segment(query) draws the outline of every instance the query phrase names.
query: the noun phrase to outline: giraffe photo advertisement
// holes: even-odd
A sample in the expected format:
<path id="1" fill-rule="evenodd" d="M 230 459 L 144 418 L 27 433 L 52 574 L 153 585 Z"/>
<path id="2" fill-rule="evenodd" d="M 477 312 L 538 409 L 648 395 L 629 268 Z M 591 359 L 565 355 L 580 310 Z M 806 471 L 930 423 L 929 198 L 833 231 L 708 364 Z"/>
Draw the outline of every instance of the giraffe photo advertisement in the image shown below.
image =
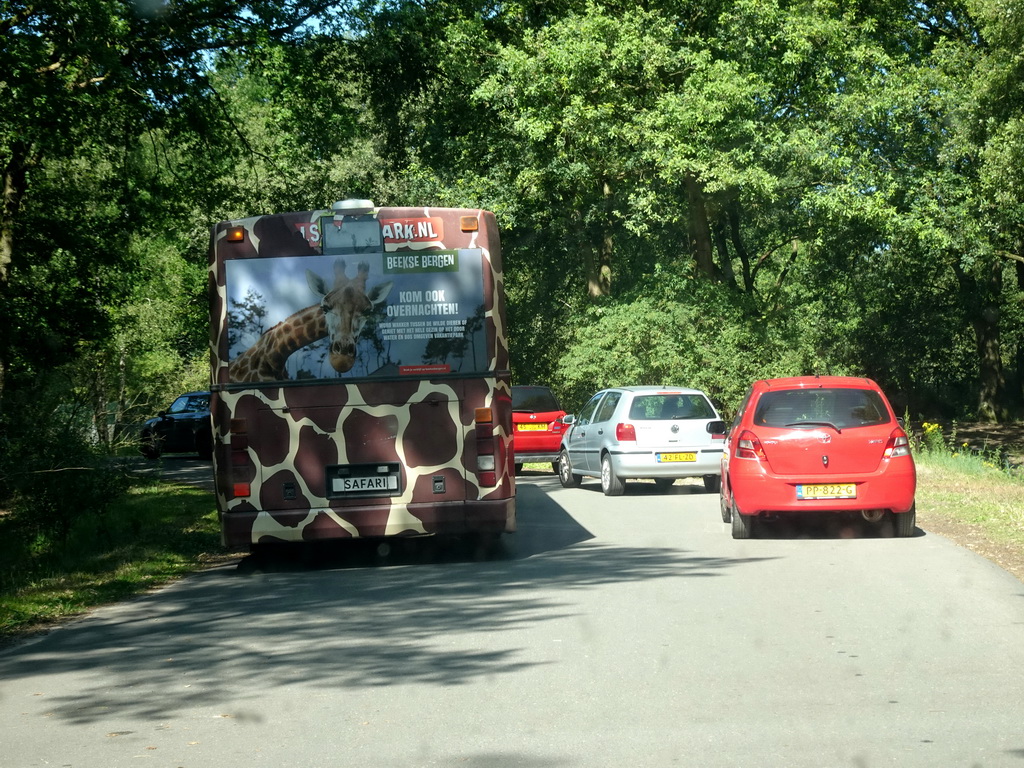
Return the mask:
<path id="1" fill-rule="evenodd" d="M 475 373 L 487 370 L 488 352 L 484 327 L 483 255 L 479 248 L 436 251 L 361 253 L 357 255 L 311 255 L 232 260 L 225 262 L 228 306 L 227 328 L 230 362 L 259 350 L 284 358 L 283 377 L 287 379 L 332 379 L 342 377 L 378 377 L 411 374 Z"/>

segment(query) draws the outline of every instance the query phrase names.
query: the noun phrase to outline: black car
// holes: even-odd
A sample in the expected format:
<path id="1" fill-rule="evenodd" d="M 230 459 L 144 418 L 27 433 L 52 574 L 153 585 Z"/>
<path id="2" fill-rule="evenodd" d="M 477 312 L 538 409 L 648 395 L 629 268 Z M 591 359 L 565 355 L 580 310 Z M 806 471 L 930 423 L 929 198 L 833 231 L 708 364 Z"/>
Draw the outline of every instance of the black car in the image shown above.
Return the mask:
<path id="1" fill-rule="evenodd" d="M 157 416 L 146 421 L 142 428 L 140 436 L 140 450 L 146 458 L 156 459 L 163 453 L 197 453 L 201 458 L 208 459 L 212 457 L 212 436 L 209 406 L 210 392 L 190 392 L 181 395 L 164 411 L 160 411 Z"/>

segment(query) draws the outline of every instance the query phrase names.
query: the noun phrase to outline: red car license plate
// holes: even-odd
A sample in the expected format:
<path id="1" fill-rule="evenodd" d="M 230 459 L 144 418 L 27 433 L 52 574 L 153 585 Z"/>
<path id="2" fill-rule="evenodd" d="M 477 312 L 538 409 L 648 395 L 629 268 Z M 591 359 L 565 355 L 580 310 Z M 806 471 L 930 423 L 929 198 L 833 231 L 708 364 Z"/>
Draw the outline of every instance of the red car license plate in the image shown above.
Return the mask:
<path id="1" fill-rule="evenodd" d="M 856 498 L 856 484 L 852 483 L 839 483 L 837 484 L 804 484 L 796 486 L 797 499 L 852 499 Z"/>

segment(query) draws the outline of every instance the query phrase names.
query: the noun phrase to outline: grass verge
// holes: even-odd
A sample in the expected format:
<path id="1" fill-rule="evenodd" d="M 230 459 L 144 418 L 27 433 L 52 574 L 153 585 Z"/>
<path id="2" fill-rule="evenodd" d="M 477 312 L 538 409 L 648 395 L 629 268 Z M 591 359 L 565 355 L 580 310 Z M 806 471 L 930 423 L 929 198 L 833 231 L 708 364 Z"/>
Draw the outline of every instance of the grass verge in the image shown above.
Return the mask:
<path id="1" fill-rule="evenodd" d="M 924 450 L 916 454 L 918 472 L 917 505 L 917 524 L 925 530 L 942 535 L 986 557 L 1024 581 L 1024 477 L 1019 470 L 1005 471 L 989 457 L 975 454 Z"/>
<path id="2" fill-rule="evenodd" d="M 220 534 L 213 501 L 209 492 L 190 487 L 149 481 L 136 481 L 126 495 L 117 500 L 101 515 L 81 515 L 64 542 L 54 542 L 39 534 L 30 537 L 11 515 L 0 516 L 0 642 L 29 633 L 100 605 L 123 600 L 215 562 L 221 553 Z"/>

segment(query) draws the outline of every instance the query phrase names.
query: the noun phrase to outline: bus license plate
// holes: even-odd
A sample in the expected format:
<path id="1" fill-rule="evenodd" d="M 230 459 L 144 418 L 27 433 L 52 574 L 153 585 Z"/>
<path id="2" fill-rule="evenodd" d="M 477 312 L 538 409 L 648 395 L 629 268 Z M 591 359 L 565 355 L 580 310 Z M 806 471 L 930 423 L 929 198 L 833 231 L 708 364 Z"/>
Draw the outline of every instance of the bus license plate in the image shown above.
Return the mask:
<path id="1" fill-rule="evenodd" d="M 695 462 L 697 458 L 696 453 L 661 453 L 657 455 L 657 460 L 660 463 L 675 462 Z"/>
<path id="2" fill-rule="evenodd" d="M 329 466 L 325 468 L 327 483 L 327 498 L 392 497 L 402 495 L 401 480 L 402 469 L 398 462 L 373 463 Z"/>
<path id="3" fill-rule="evenodd" d="M 517 431 L 547 431 L 547 423 L 531 423 L 529 424 L 517 424 Z"/>
<path id="4" fill-rule="evenodd" d="M 333 479 L 332 486 L 333 493 L 362 493 L 376 491 L 386 492 L 397 490 L 398 486 L 398 478 L 394 475 L 381 475 L 358 477 L 337 477 Z"/>
<path id="5" fill-rule="evenodd" d="M 839 484 L 805 484 L 796 486 L 797 499 L 856 499 L 856 485 L 853 483 L 841 483 Z"/>

